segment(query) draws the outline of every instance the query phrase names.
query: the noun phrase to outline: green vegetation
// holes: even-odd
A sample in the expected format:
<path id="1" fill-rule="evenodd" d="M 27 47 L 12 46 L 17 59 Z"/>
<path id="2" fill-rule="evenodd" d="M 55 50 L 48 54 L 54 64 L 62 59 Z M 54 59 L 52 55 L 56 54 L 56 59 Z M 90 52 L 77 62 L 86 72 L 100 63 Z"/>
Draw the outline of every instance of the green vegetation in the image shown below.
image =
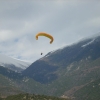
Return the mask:
<path id="1" fill-rule="evenodd" d="M 74 95 L 76 98 L 76 100 L 100 100 L 100 79 L 98 80 L 97 80 L 88 84 L 77 91 L 76 91 Z"/>
<path id="2" fill-rule="evenodd" d="M 69 100 L 71 99 L 61 98 L 49 96 L 41 95 L 27 94 L 17 94 L 19 95 L 15 95 L 9 96 L 5 98 L 0 98 L 0 100 Z"/>
<path id="3" fill-rule="evenodd" d="M 23 93 L 23 91 L 16 87 L 14 81 L 10 79 L 9 78 L 4 76 L 0 74 L 0 97 L 4 97 L 10 95 L 21 93 Z"/>

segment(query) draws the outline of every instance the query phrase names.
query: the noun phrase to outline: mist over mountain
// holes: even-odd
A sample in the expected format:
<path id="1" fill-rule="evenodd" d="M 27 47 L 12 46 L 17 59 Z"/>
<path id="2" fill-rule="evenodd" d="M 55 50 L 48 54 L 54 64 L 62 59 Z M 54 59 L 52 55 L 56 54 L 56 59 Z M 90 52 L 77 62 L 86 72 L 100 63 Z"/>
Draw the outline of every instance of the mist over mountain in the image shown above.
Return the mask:
<path id="1" fill-rule="evenodd" d="M 30 64 L 32 63 L 23 61 L 13 58 L 12 58 L 8 56 L 1 54 L 0 55 L 0 66 L 2 66 L 10 69 L 16 71 L 20 72 L 21 71 L 27 68 L 28 67 L 30 66 L 28 65 L 32 65 Z"/>

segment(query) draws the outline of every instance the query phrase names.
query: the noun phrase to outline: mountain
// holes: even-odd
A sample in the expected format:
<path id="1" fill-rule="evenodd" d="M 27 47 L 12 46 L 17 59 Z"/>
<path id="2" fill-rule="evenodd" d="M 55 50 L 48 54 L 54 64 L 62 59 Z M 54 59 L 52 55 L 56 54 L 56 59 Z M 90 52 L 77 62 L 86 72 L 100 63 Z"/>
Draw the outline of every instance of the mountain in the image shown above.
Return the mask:
<path id="1" fill-rule="evenodd" d="M 1 65 L 0 68 L 0 74 L 10 79 L 16 79 L 14 80 L 21 79 L 24 77 L 21 73 L 19 73 L 14 71 L 10 69 L 2 67 Z"/>
<path id="2" fill-rule="evenodd" d="M 52 81 L 56 79 L 57 79 L 57 75 L 54 73 L 58 68 L 58 66 L 52 65 L 47 62 L 39 60 L 39 61 L 34 62 L 32 65 L 29 65 L 31 66 L 24 71 L 23 72 L 22 74 L 25 76 L 27 76 L 34 79 L 35 80 L 41 83 L 47 83 Z"/>
<path id="3" fill-rule="evenodd" d="M 25 92 L 31 93 L 34 92 L 32 93 L 37 93 L 41 92 L 42 94 L 43 89 L 42 88 L 43 86 L 37 82 L 27 77 L 24 77 L 21 73 L 17 72 L 14 71 L 5 67 L 1 66 L 0 67 L 0 97 L 5 97 L 11 95 L 13 95 L 21 93 L 27 93 Z M 31 88 L 31 92 L 30 91 Z"/>
<path id="4" fill-rule="evenodd" d="M 94 90 L 92 86 L 94 81 L 95 86 L 99 83 L 100 75 L 100 36 L 97 36 L 95 37 L 88 38 L 73 44 L 57 50 L 50 52 L 42 58 L 34 62 L 28 67 L 24 70 L 19 73 L 5 67 L 0 66 L 0 86 L 1 86 L 4 87 L 10 87 L 6 90 L 10 90 L 10 92 L 5 90 L 7 88 L 3 88 L 3 90 L 1 93 L 6 91 L 7 94 L 12 93 L 17 93 L 20 91 L 30 93 L 39 94 L 43 95 L 43 94 L 51 96 L 65 97 L 69 97 L 73 99 L 80 100 L 81 97 L 85 98 L 82 100 L 87 100 L 87 94 L 90 94 L 90 97 L 88 98 L 91 98 L 91 94 L 94 99 L 96 95 L 92 95 L 92 92 L 90 93 L 90 91 L 92 91 L 98 96 L 99 92 L 99 86 L 98 84 L 98 89 Z M 14 87 L 15 87 L 15 91 L 11 92 Z M 0 87 L 0 88 L 1 90 L 2 88 Z M 98 93 L 95 92 L 97 91 Z M 88 88 L 88 92 L 87 90 Z"/>
<path id="5" fill-rule="evenodd" d="M 10 57 L 2 54 L 0 54 L 0 66 L 4 66 L 5 67 L 13 70 L 16 71 L 20 72 L 21 71 L 27 68 L 28 67 L 30 67 L 28 66 L 32 64 L 29 62 L 27 62 L 16 59 Z"/>
<path id="6" fill-rule="evenodd" d="M 87 39 L 77 43 L 70 46 L 64 47 L 66 48 L 55 50 L 57 51 L 49 52 L 47 55 L 33 63 L 25 70 L 23 72 L 24 75 L 28 76 L 41 83 L 46 83 L 51 82 L 57 79 L 58 79 L 59 75 L 60 74 L 56 72 L 59 71 L 59 69 L 67 69 L 65 68 L 69 69 L 66 71 L 70 71 L 75 69 L 75 66 L 74 68 L 70 67 L 68 67 L 71 63 L 73 66 L 73 63 L 83 61 L 90 61 L 94 60 L 93 61 L 100 57 L 100 36 L 97 37 L 88 39 Z"/>
<path id="7" fill-rule="evenodd" d="M 88 38 L 73 44 L 65 47 L 48 53 L 47 55 L 33 63 L 27 68 L 22 72 L 23 75 L 31 78 L 40 83 L 44 85 L 44 90 L 45 91 L 41 92 L 47 95 L 63 96 L 61 95 L 72 97 L 74 98 L 72 94 L 73 94 L 82 87 L 83 87 L 87 84 L 98 79 L 100 79 L 100 34 L 99 36 Z"/>
<path id="8" fill-rule="evenodd" d="M 10 70 L 1 66 L 0 67 L 0 97 L 5 97 L 9 95 L 12 95 L 20 93 L 25 93 L 23 91 L 16 87 L 16 85 L 14 81 L 13 80 L 14 78 L 18 79 L 19 74 L 17 77 L 17 73 L 14 72 L 16 71 L 11 71 L 11 75 L 10 72 Z M 14 73 L 15 73 L 15 74 L 14 75 Z"/>

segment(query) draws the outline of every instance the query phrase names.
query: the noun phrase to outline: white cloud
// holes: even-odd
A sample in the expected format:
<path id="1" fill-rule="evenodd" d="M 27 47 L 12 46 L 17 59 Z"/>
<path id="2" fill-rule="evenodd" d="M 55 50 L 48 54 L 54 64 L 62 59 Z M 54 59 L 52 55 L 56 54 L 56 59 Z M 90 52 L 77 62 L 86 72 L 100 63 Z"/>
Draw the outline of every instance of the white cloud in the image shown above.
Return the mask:
<path id="1" fill-rule="evenodd" d="M 100 1 L 90 1 L 70 0 L 49 0 L 44 0 L 40 1 L 40 0 L 35 1 L 29 0 L 13 0 L 15 1 L 9 0 L 1 0 L 0 3 L 0 52 L 7 55 L 24 60 L 32 61 L 32 62 L 42 57 L 39 53 L 43 52 L 43 56 L 50 51 L 51 51 L 64 46 L 78 41 L 82 38 L 87 37 L 96 33 L 100 31 Z M 35 38 L 36 33 L 41 32 L 39 31 L 44 31 L 54 36 L 54 40 L 53 45 L 49 44 L 49 39 L 42 37 L 37 41 Z"/>
<path id="2" fill-rule="evenodd" d="M 99 27 L 100 25 L 100 17 L 98 17 L 96 18 L 90 19 L 87 23 L 87 27 L 90 26 L 95 27 Z"/>

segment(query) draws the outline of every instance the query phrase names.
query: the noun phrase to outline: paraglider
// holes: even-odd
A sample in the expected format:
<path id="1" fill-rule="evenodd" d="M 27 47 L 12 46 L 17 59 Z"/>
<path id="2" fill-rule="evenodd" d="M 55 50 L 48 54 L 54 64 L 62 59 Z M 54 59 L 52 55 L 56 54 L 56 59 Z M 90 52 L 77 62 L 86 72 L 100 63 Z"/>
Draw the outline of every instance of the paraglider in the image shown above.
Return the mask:
<path id="1" fill-rule="evenodd" d="M 50 44 L 54 41 L 53 35 L 52 37 L 50 34 L 43 32 L 39 32 L 36 36 L 36 40 L 38 40 L 38 36 L 43 36 L 47 37 L 51 39 Z"/>
<path id="2" fill-rule="evenodd" d="M 50 35 L 50 34 L 43 32 L 38 32 L 40 33 L 36 34 L 36 40 L 38 40 L 38 36 L 44 36 L 49 38 L 50 40 L 51 38 L 50 45 L 54 40 L 53 36 Z M 41 56 L 43 54 L 41 51 Z"/>

